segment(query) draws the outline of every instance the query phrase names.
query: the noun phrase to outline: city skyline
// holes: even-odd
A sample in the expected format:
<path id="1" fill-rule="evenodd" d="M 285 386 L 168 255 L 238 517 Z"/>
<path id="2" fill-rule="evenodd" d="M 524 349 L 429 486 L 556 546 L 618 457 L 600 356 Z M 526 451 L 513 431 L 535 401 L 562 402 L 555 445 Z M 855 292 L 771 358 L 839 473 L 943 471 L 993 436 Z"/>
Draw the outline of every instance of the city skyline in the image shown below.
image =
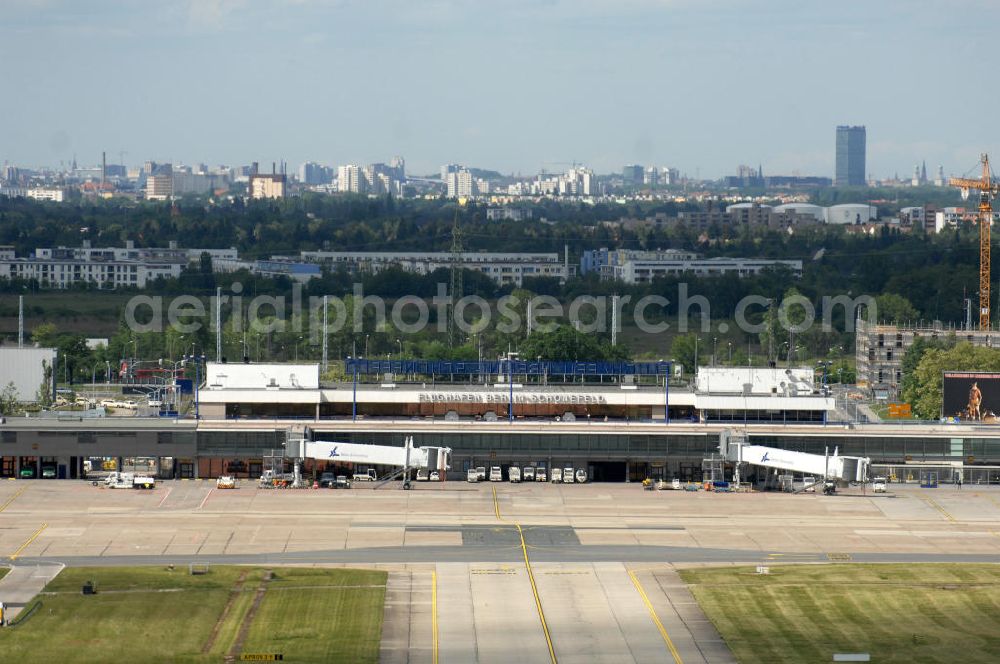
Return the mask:
<path id="1" fill-rule="evenodd" d="M 868 172 L 879 177 L 906 176 L 917 162 L 964 174 L 983 151 L 992 152 L 988 109 L 996 105 L 996 91 L 980 87 L 973 63 L 989 61 L 989 18 L 1000 18 L 1000 9 L 982 1 L 933 2 L 914 13 L 907 3 L 891 1 L 872 9 L 860 1 L 812 8 L 777 0 L 760 7 L 738 0 L 698 3 L 650 0 L 533 3 L 511 0 L 487 6 L 451 0 L 420 8 L 392 0 L 357 2 L 220 0 L 150 6 L 108 1 L 81 6 L 61 0 L 14 0 L 0 29 L 0 54 L 9 62 L 32 63 L 8 71 L 9 130 L 0 141 L 0 160 L 27 166 L 55 166 L 76 157 L 91 164 L 102 149 L 133 164 L 148 160 L 240 164 L 281 158 L 294 165 L 309 161 L 330 164 L 370 163 L 394 154 L 407 155 L 411 173 L 433 173 L 451 161 L 525 175 L 579 161 L 604 174 L 630 163 L 675 167 L 691 177 L 719 178 L 741 163 L 763 163 L 768 173 L 834 176 L 834 126 L 864 124 L 868 129 Z M 963 90 L 976 90 L 976 104 L 935 103 L 926 81 L 948 81 L 938 94 L 946 99 Z M 37 79 L 39 70 L 55 74 L 47 84 Z"/>

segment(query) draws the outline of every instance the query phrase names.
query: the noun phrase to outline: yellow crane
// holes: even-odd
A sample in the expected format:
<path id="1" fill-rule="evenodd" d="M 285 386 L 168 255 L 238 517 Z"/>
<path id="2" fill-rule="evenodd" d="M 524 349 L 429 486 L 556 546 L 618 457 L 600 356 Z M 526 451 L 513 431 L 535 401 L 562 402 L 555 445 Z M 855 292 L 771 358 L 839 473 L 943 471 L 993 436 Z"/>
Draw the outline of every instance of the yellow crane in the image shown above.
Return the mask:
<path id="1" fill-rule="evenodd" d="M 949 185 L 961 188 L 963 199 L 967 197 L 970 190 L 977 189 L 980 193 L 977 218 L 979 224 L 980 246 L 980 282 L 979 293 L 980 315 L 980 329 L 989 331 L 991 317 L 990 313 L 991 237 L 991 225 L 993 217 L 992 200 L 1000 191 L 1000 183 L 993 180 L 987 154 L 983 153 L 980 160 L 982 171 L 981 179 L 965 178 L 949 178 Z"/>

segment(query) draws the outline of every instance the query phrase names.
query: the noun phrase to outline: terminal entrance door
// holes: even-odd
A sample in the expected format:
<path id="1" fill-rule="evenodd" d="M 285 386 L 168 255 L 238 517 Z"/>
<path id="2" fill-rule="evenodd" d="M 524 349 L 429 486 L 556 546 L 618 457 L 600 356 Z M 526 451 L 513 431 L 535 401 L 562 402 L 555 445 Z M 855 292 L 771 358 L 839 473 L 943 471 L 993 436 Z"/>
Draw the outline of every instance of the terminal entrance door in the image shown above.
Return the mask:
<path id="1" fill-rule="evenodd" d="M 626 463 L 614 461 L 595 461 L 588 463 L 589 469 L 588 475 L 593 482 L 624 482 L 626 478 Z"/>

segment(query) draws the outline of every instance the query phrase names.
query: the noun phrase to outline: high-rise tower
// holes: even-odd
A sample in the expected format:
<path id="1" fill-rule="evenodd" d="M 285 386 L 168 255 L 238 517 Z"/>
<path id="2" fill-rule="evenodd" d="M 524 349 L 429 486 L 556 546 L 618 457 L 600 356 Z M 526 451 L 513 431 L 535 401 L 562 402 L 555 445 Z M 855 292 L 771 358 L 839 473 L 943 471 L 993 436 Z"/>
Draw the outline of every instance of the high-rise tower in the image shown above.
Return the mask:
<path id="1" fill-rule="evenodd" d="M 866 182 L 866 130 L 864 126 L 838 126 L 836 132 L 836 163 L 835 186 L 864 186 Z"/>

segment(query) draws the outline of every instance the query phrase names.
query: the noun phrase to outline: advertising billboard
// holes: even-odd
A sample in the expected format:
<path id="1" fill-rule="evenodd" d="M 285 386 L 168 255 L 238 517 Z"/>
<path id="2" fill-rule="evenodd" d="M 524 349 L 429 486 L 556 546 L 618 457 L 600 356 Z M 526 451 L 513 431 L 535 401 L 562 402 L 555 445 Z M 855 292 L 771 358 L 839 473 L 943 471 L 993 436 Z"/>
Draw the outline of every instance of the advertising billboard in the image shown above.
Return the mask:
<path id="1" fill-rule="evenodd" d="M 976 422 L 1000 425 L 1000 373 L 976 372 L 947 372 L 943 373 L 943 414 L 945 418 L 966 422 Z"/>

